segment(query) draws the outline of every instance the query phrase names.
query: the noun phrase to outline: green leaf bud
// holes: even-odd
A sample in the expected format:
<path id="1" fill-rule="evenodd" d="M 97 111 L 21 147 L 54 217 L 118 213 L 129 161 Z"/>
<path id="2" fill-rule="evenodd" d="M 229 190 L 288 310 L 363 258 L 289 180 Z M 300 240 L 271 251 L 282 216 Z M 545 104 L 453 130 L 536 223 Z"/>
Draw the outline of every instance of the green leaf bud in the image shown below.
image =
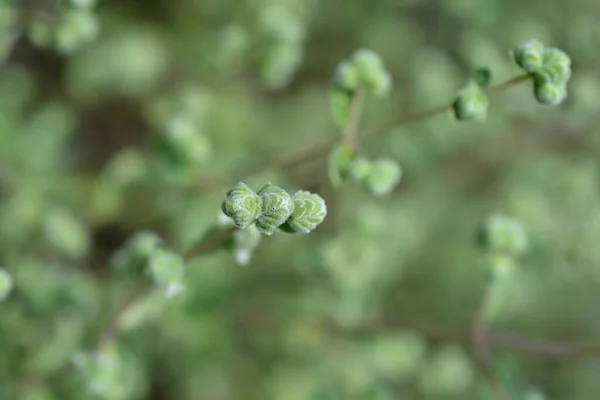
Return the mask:
<path id="1" fill-rule="evenodd" d="M 492 77 L 491 69 L 484 67 L 476 69 L 471 75 L 472 75 L 472 80 L 477 83 L 480 87 L 484 88 L 488 86 L 491 83 Z"/>
<path id="2" fill-rule="evenodd" d="M 324 199 L 317 194 L 313 194 L 307 191 L 298 191 L 292 196 L 293 206 L 293 211 L 285 223 L 280 228 L 284 231 L 291 233 L 308 233 L 313 230 L 323 221 L 327 214 L 327 209 Z"/>
<path id="3" fill-rule="evenodd" d="M 371 163 L 370 170 L 363 183 L 369 192 L 375 196 L 381 196 L 388 195 L 400 181 L 402 176 L 402 171 L 400 165 L 395 160 L 383 158 L 375 161 Z"/>
<path id="4" fill-rule="evenodd" d="M 538 70 L 543 67 L 545 46 L 541 42 L 536 39 L 531 39 L 526 41 L 525 41 L 515 47 L 512 53 L 514 61 L 523 69 L 529 72 L 533 72 Z"/>
<path id="5" fill-rule="evenodd" d="M 455 116 L 458 120 L 475 120 L 480 121 L 486 118 L 489 105 L 489 100 L 482 87 L 472 80 L 461 90 L 453 104 L 453 108 Z"/>
<path id="6" fill-rule="evenodd" d="M 509 255 L 516 255 L 525 251 L 528 244 L 528 239 L 525 230 L 519 221 L 497 213 L 491 215 L 485 223 L 481 237 L 482 243 L 486 248 L 495 253 L 503 253 Z"/>
<path id="7" fill-rule="evenodd" d="M 13 280 L 10 274 L 5 269 L 1 268 L 0 269 L 0 301 L 1 301 L 7 298 L 12 290 L 13 286 Z"/>
<path id="8" fill-rule="evenodd" d="M 553 47 L 546 47 L 544 53 L 544 60 L 543 67 L 534 72 L 537 80 L 544 79 L 542 80 L 557 84 L 566 84 L 571 77 L 571 61 L 569 56 L 563 51 Z"/>
<path id="9" fill-rule="evenodd" d="M 246 184 L 239 182 L 234 188 L 227 192 L 226 198 L 221 207 L 223 213 L 232 219 L 235 225 L 239 228 L 244 229 L 257 219 L 261 214 L 261 198 L 249 188 Z"/>
<path id="10" fill-rule="evenodd" d="M 541 104 L 552 106 L 556 106 L 563 102 L 567 97 L 567 89 L 565 83 L 552 83 L 552 82 L 535 79 L 534 84 L 534 94 L 537 101 Z"/>
<path id="11" fill-rule="evenodd" d="M 332 115 L 335 122 L 340 128 L 346 125 L 349 116 L 350 108 L 352 97 L 354 92 L 342 88 L 336 87 L 332 87 L 330 90 L 330 106 Z"/>
<path id="12" fill-rule="evenodd" d="M 354 64 L 346 60 L 344 60 L 337 66 L 334 77 L 333 82 L 334 87 L 341 88 L 348 91 L 355 91 L 359 88 L 360 82 L 361 77 L 357 69 Z"/>
<path id="13" fill-rule="evenodd" d="M 390 73 L 386 70 L 380 55 L 373 51 L 365 49 L 360 49 L 354 53 L 352 61 L 356 69 L 361 81 L 367 88 L 369 90 L 376 95 L 381 96 L 389 92 L 392 82 Z"/>
<path id="14" fill-rule="evenodd" d="M 347 172 L 349 179 L 357 183 L 365 182 L 364 181 L 370 173 L 372 169 L 372 163 L 368 160 L 362 157 L 355 159 L 349 166 Z"/>
<path id="15" fill-rule="evenodd" d="M 209 158 L 211 151 L 211 147 L 207 138 L 202 132 L 197 122 L 192 119 L 181 116 L 177 116 L 170 121 L 166 127 L 166 131 L 167 139 L 173 147 L 173 150 L 191 162 L 196 164 L 205 162 Z"/>
<path id="16" fill-rule="evenodd" d="M 258 193 L 262 202 L 262 210 L 256 222 L 256 226 L 260 232 L 266 235 L 270 235 L 274 233 L 276 229 L 288 219 L 292 213 L 294 208 L 294 204 L 291 197 L 286 191 L 281 188 L 268 183 L 261 188 Z"/>
<path id="17" fill-rule="evenodd" d="M 112 260 L 112 265 L 117 268 L 131 268 L 133 269 L 146 266 L 155 250 L 159 248 L 162 244 L 162 240 L 155 232 L 143 230 L 144 231 L 137 232 L 128 240 L 125 246 L 116 252 Z"/>
<path id="18" fill-rule="evenodd" d="M 178 254 L 166 249 L 159 248 L 155 250 L 151 256 L 149 266 L 149 271 L 157 285 L 163 287 L 166 291 L 167 298 L 170 298 L 180 293 L 184 289 L 183 282 L 185 264 L 183 259 Z"/>
<path id="19" fill-rule="evenodd" d="M 328 159 L 328 177 L 333 187 L 339 187 L 343 181 L 347 174 L 349 167 L 356 158 L 356 151 L 345 143 L 341 143 L 333 148 L 329 154 Z"/>

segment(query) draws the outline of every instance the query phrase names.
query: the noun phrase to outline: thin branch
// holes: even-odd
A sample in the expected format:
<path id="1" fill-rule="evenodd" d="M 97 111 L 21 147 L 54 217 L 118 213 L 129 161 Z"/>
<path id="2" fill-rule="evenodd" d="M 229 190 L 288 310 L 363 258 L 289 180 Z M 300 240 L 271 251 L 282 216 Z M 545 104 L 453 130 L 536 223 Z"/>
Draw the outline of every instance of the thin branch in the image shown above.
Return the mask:
<path id="1" fill-rule="evenodd" d="M 155 289 L 151 284 L 144 283 L 139 285 L 128 294 L 124 298 L 121 303 L 117 306 L 100 332 L 98 340 L 98 347 L 102 348 L 112 342 L 118 333 L 123 322 L 123 318 L 129 311 L 135 307 Z M 189 260 L 194 257 L 213 250 L 217 248 L 228 239 L 237 231 L 237 227 L 229 227 L 220 230 L 204 239 L 202 242 L 186 255 L 185 259 Z"/>
<path id="2" fill-rule="evenodd" d="M 302 165 L 316 160 L 327 155 L 333 146 L 338 142 L 337 138 L 324 141 L 306 149 L 296 152 L 270 164 L 254 169 L 248 169 L 231 174 L 236 180 L 258 175 L 270 171 L 288 171 Z M 453 103 L 449 103 L 419 112 L 402 116 L 382 125 L 358 134 L 357 137 L 364 139 L 390 132 L 395 129 L 433 117 L 450 111 Z M 488 95 L 492 95 L 532 79 L 530 74 L 523 74 L 510 79 L 502 83 L 488 87 L 484 90 Z M 206 184 L 210 187 L 225 186 L 231 183 L 229 178 L 221 180 L 213 180 L 201 182 L 201 184 Z"/>
<path id="3" fill-rule="evenodd" d="M 349 108 L 348 119 L 342 133 L 345 143 L 352 149 L 356 151 L 358 150 L 358 129 L 361 113 L 362 115 L 362 105 L 364 97 L 364 93 L 362 90 L 358 90 L 351 97 Z"/>
<path id="4" fill-rule="evenodd" d="M 542 357 L 557 358 L 600 357 L 600 344 L 594 343 L 570 342 L 531 337 L 512 332 L 486 330 L 485 339 L 489 347 L 495 349 L 501 349 L 518 353 Z M 450 341 L 464 344 L 468 346 L 472 345 L 472 335 L 470 331 L 462 331 L 441 326 L 405 320 L 397 320 L 395 321 L 386 321 L 380 324 L 371 324 L 353 329 L 351 333 L 357 335 L 367 335 L 384 332 L 407 331 L 412 331 L 419 334 L 425 339 L 433 341 Z M 342 328 L 329 324 L 333 331 L 340 331 Z"/>

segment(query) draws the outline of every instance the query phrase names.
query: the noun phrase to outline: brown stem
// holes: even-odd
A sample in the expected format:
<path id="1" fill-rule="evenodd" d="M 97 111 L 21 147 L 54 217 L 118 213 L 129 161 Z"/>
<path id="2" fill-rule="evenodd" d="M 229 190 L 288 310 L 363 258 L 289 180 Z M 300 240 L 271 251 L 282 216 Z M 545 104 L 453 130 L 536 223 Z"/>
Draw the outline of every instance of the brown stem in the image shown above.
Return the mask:
<path id="1" fill-rule="evenodd" d="M 542 357 L 559 358 L 594 357 L 600 358 L 600 344 L 560 341 L 531 337 L 512 332 L 485 330 L 485 340 L 490 348 L 499 349 Z M 403 320 L 387 321 L 381 324 L 371 324 L 353 329 L 352 334 L 363 335 L 386 332 L 405 331 L 413 331 L 428 340 L 437 341 L 451 341 L 461 343 L 470 346 L 473 340 L 471 331 L 461 331 L 437 325 L 426 324 Z M 341 331 L 340 327 L 332 326 L 333 331 Z"/>
<path id="2" fill-rule="evenodd" d="M 348 119 L 342 133 L 344 140 L 350 149 L 357 151 L 358 149 L 358 127 L 360 118 L 362 111 L 362 105 L 364 96 L 364 92 L 362 90 L 358 90 L 353 95 L 350 101 Z"/>
<path id="3" fill-rule="evenodd" d="M 273 163 L 254 170 L 250 170 L 240 171 L 234 174 L 236 180 L 254 176 L 269 171 L 287 171 L 320 158 L 328 154 L 330 150 L 338 141 L 337 138 L 332 140 L 327 140 L 317 144 L 310 148 L 287 156 Z M 381 134 L 388 133 L 393 130 L 409 124 L 414 123 L 451 111 L 452 103 L 443 105 L 419 112 L 402 116 L 380 126 L 364 132 L 357 134 L 357 139 L 360 138 L 366 139 Z M 502 83 L 488 87 L 484 90 L 488 95 L 492 95 L 532 79 L 530 74 L 525 74 L 510 79 Z M 222 185 L 225 186 L 231 183 L 232 179 L 226 179 L 222 181 L 212 181 L 210 186 L 213 187 Z"/>

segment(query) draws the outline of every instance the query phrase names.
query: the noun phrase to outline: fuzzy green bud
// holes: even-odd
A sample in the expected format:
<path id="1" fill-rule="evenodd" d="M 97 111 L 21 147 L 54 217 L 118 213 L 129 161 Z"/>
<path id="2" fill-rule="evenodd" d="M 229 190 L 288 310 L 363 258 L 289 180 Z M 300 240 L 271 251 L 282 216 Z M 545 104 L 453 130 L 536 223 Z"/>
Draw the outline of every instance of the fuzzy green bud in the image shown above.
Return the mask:
<path id="1" fill-rule="evenodd" d="M 512 53 L 514 61 L 523 69 L 529 72 L 533 72 L 538 70 L 543 66 L 545 46 L 541 42 L 536 39 L 531 39 L 526 41 L 525 41 L 515 47 Z"/>
<path id="2" fill-rule="evenodd" d="M 313 230 L 323 221 L 327 214 L 327 210 L 325 202 L 323 198 L 316 194 L 313 194 L 307 191 L 297 191 L 292 197 L 293 204 L 294 208 L 292 213 L 285 223 L 280 228 L 285 231 L 292 233 L 300 232 L 303 233 L 308 233 Z"/>
<path id="3" fill-rule="evenodd" d="M 383 158 L 375 161 L 371 163 L 370 169 L 363 182 L 364 185 L 369 192 L 375 196 L 381 196 L 388 195 L 400 181 L 402 176 L 402 171 L 400 165 L 395 160 Z"/>
<path id="4" fill-rule="evenodd" d="M 256 226 L 260 232 L 266 235 L 272 235 L 278 227 L 284 223 L 290 216 L 294 209 L 294 204 L 291 197 L 286 191 L 281 188 L 268 183 L 261 188 L 258 193 L 262 203 L 262 210 L 256 222 Z"/>
<path id="5" fill-rule="evenodd" d="M 391 76 L 386 69 L 380 56 L 376 52 L 365 49 L 360 49 L 354 53 L 352 60 L 361 81 L 366 87 L 376 95 L 380 96 L 386 94 L 391 89 Z"/>
<path id="6" fill-rule="evenodd" d="M 527 235 L 522 225 L 516 220 L 500 214 L 492 214 L 486 221 L 482 234 L 482 244 L 491 251 L 495 253 L 501 253 L 511 255 L 516 255 L 525 251 L 527 247 L 528 243 Z"/>
<path id="7" fill-rule="evenodd" d="M 486 118 L 489 105 L 489 100 L 484 90 L 476 82 L 471 81 L 461 90 L 453 104 L 453 108 L 455 116 L 458 120 L 475 120 L 480 121 Z"/>
<path id="8" fill-rule="evenodd" d="M 183 282 L 185 264 L 183 259 L 177 254 L 171 251 L 164 249 L 156 249 L 153 253 L 150 259 L 149 267 L 149 271 L 157 285 L 165 288 L 168 299 L 180 293 L 184 289 Z"/>
<path id="9" fill-rule="evenodd" d="M 347 174 L 349 168 L 356 158 L 356 151 L 345 143 L 341 143 L 333 148 L 328 157 L 328 177 L 333 187 L 337 187 L 340 186 Z"/>
<path id="10" fill-rule="evenodd" d="M 334 86 L 337 87 L 342 88 L 349 91 L 353 91 L 357 90 L 360 84 L 360 77 L 359 72 L 355 66 L 349 61 L 345 60 L 340 63 L 337 68 L 335 72 L 334 79 Z"/>
<path id="11" fill-rule="evenodd" d="M 364 181 L 367 177 L 371 171 L 372 167 L 372 163 L 368 160 L 362 157 L 354 160 L 349 166 L 347 172 L 348 177 L 353 181 L 359 183 Z"/>
<path id="12" fill-rule="evenodd" d="M 565 83 L 554 83 L 547 81 L 541 81 L 535 78 L 534 85 L 534 94 L 536 99 L 539 103 L 551 106 L 556 106 L 563 102 L 567 97 L 567 89 Z"/>
<path id="13" fill-rule="evenodd" d="M 125 246 L 117 251 L 112 259 L 112 265 L 117 268 L 132 268 L 142 267 L 146 265 L 153 253 L 162 243 L 162 239 L 154 232 L 145 230 L 136 233 L 130 238 Z"/>
<path id="14" fill-rule="evenodd" d="M 244 229 L 257 219 L 261 214 L 261 198 L 249 188 L 246 184 L 239 182 L 234 188 L 227 192 L 226 198 L 221 207 L 223 213 L 232 219 L 235 225 L 239 228 Z"/>
<path id="15" fill-rule="evenodd" d="M 542 79 L 539 75 L 543 76 L 543 79 L 549 82 L 559 84 L 565 84 L 571 77 L 571 59 L 566 53 L 559 49 L 552 47 L 546 47 L 544 53 L 544 60 L 542 68 L 536 71 L 535 70 L 536 79 Z"/>
<path id="16" fill-rule="evenodd" d="M 12 290 L 13 286 L 13 280 L 10 274 L 5 269 L 1 268 L 0 269 L 0 301 L 1 301 L 7 298 Z"/>

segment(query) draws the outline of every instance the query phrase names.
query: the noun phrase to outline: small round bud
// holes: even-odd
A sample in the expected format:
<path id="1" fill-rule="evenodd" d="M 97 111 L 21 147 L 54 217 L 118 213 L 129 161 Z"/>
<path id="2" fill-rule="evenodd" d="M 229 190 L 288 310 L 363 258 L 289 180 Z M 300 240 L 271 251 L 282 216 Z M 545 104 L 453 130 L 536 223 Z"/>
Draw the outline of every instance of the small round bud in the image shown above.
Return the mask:
<path id="1" fill-rule="evenodd" d="M 471 75 L 473 81 L 483 88 L 484 87 L 488 87 L 491 82 L 492 78 L 492 74 L 490 69 L 485 67 L 481 67 L 481 68 L 476 69 Z"/>
<path id="2" fill-rule="evenodd" d="M 5 269 L 1 268 L 0 269 L 0 301 L 6 299 L 9 295 L 12 290 L 13 286 L 13 280 L 10 274 Z"/>
<path id="3" fill-rule="evenodd" d="M 360 76 L 356 67 L 350 62 L 345 60 L 340 63 L 336 69 L 333 82 L 335 86 L 349 91 L 354 91 L 358 89 L 360 82 Z"/>
<path id="4" fill-rule="evenodd" d="M 313 194 L 307 191 L 297 191 L 292 197 L 294 208 L 292 213 L 285 223 L 280 228 L 285 231 L 292 233 L 297 232 L 308 233 L 313 230 L 323 221 L 327 214 L 327 210 L 325 202 L 323 198 L 316 194 Z"/>
<path id="5" fill-rule="evenodd" d="M 479 121 L 484 120 L 487 116 L 487 112 L 489 105 L 489 100 L 486 94 L 478 84 L 473 81 L 459 92 L 458 96 L 453 104 L 453 108 L 455 116 L 458 120 L 475 120 Z"/>
<path id="6" fill-rule="evenodd" d="M 566 99 L 567 95 L 567 89 L 565 84 L 554 83 L 540 79 L 541 80 L 536 79 L 534 82 L 534 93 L 536 98 L 539 103 L 547 105 L 554 106 L 558 105 Z"/>
<path id="7" fill-rule="evenodd" d="M 516 255 L 524 252 L 527 247 L 528 243 L 527 235 L 522 225 L 516 220 L 500 214 L 493 214 L 486 221 L 482 234 L 482 241 L 484 246 L 493 252 L 511 255 Z"/>
<path id="8" fill-rule="evenodd" d="M 286 191 L 279 187 L 273 185 L 269 183 L 263 186 L 258 193 L 262 203 L 262 211 L 256 222 L 256 226 L 260 232 L 266 235 L 270 235 L 289 218 L 293 211 L 294 205 L 290 195 Z"/>
<path id="9" fill-rule="evenodd" d="M 402 176 L 402 171 L 400 165 L 395 160 L 383 158 L 375 161 L 371 163 L 370 170 L 363 183 L 369 192 L 376 196 L 381 196 L 389 194 L 400 181 Z"/>
<path id="10" fill-rule="evenodd" d="M 546 47 L 544 54 L 544 63 L 542 68 L 536 71 L 536 79 L 543 79 L 549 82 L 557 84 L 565 84 L 571 77 L 571 61 L 568 55 L 559 49 L 551 47 Z"/>
<path id="11" fill-rule="evenodd" d="M 347 171 L 347 175 L 349 179 L 357 183 L 363 182 L 367 177 L 371 171 L 372 165 L 370 161 L 366 159 L 361 157 L 354 160 L 348 167 Z"/>
<path id="12" fill-rule="evenodd" d="M 245 228 L 257 219 L 261 213 L 261 198 L 249 188 L 246 184 L 239 182 L 234 188 L 227 193 L 225 201 L 222 204 L 222 210 L 224 214 L 231 218 L 236 226 L 241 229 Z"/>
<path id="13" fill-rule="evenodd" d="M 390 90 L 392 81 L 391 76 L 385 67 L 380 55 L 373 51 L 365 49 L 360 49 L 354 53 L 352 60 L 362 83 L 371 91 L 376 95 L 380 96 L 385 94 Z"/>
<path id="14" fill-rule="evenodd" d="M 530 39 L 516 46 L 512 52 L 513 57 L 516 63 L 523 69 L 529 72 L 533 72 L 538 70 L 543 67 L 545 46 L 541 42 L 536 39 Z"/>

